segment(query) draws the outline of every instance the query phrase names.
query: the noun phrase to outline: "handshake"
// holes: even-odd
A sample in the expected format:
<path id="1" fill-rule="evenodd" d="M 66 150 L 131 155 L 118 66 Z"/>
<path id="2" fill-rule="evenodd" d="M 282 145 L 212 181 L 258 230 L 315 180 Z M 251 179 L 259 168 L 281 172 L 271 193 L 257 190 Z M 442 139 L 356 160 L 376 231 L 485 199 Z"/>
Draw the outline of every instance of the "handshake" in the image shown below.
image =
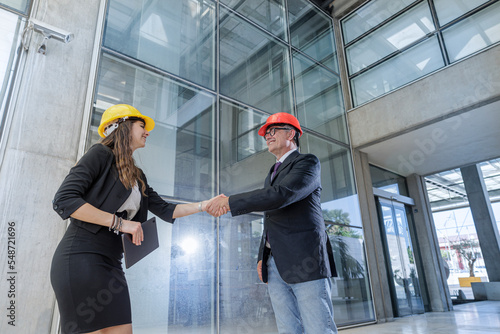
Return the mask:
<path id="1" fill-rule="evenodd" d="M 228 201 L 229 197 L 225 196 L 224 194 L 220 194 L 207 201 L 203 201 L 202 204 L 202 211 L 205 211 L 214 217 L 218 217 L 227 213 L 230 209 Z"/>

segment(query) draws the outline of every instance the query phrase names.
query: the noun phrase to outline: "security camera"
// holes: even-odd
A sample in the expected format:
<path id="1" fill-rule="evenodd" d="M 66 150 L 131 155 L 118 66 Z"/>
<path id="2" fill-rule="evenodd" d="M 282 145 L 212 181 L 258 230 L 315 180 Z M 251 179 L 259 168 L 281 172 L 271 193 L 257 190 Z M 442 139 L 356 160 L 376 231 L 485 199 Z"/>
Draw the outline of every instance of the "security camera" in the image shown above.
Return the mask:
<path id="1" fill-rule="evenodd" d="M 42 34 L 47 39 L 52 38 L 65 43 L 69 43 L 74 38 L 74 34 L 55 27 L 33 18 L 31 18 L 29 25 L 33 27 L 33 31 L 34 30 Z"/>

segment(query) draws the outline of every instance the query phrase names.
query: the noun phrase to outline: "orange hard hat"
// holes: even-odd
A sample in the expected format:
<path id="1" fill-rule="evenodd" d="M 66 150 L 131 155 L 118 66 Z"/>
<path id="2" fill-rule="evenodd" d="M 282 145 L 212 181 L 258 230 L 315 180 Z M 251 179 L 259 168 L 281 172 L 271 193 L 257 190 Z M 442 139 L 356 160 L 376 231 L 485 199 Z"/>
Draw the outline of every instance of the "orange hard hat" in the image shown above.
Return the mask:
<path id="1" fill-rule="evenodd" d="M 274 124 L 287 124 L 291 125 L 296 128 L 299 132 L 299 137 L 301 136 L 303 132 L 301 129 L 299 122 L 296 117 L 288 113 L 284 112 L 279 112 L 268 117 L 265 124 L 259 129 L 258 133 L 259 135 L 264 137 L 267 129 L 270 126 Z"/>

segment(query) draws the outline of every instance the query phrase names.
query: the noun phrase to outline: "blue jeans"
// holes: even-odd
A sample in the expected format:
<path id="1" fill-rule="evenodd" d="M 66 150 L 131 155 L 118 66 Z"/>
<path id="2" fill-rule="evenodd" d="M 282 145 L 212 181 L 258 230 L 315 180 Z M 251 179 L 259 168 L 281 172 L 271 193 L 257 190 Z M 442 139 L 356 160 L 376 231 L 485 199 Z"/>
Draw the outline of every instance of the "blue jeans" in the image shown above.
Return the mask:
<path id="1" fill-rule="evenodd" d="M 288 284 L 281 279 L 273 257 L 271 256 L 268 261 L 268 288 L 278 328 L 280 334 L 337 334 L 337 329 L 333 317 L 333 307 L 331 299 L 331 280 L 328 278 L 293 284 Z"/>

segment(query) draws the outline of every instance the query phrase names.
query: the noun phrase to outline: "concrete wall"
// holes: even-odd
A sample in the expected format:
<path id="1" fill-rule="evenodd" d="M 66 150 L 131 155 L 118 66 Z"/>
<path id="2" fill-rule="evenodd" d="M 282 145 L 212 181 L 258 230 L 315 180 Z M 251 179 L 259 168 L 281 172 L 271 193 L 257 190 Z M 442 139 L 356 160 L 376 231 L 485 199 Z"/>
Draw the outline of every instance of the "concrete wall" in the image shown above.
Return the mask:
<path id="1" fill-rule="evenodd" d="M 35 2 L 31 16 L 56 27 L 74 33 L 75 39 L 67 45 L 55 40 L 48 40 L 46 56 L 35 52 L 43 38 L 39 33 L 33 33 L 16 84 L 14 104 L 9 107 L 10 118 L 0 161 L 0 235 L 1 241 L 0 256 L 3 273 L 0 288 L 2 295 L 2 320 L 0 324 L 0 333 L 50 333 L 55 301 L 50 282 L 49 274 L 52 255 L 66 228 L 66 224 L 52 209 L 51 201 L 56 190 L 72 165 L 76 162 L 80 139 L 81 128 L 83 123 L 95 38 L 100 15 L 104 14 L 101 0 L 72 1 L 68 0 L 41 0 Z M 15 228 L 15 268 L 7 267 L 7 235 L 9 221 Z M 15 304 L 15 327 L 7 323 L 6 309 L 13 300 Z M 5 295 L 11 288 L 15 290 L 15 297 L 5 300 Z M 7 272 L 15 272 L 11 283 L 4 279 Z"/>
<path id="2" fill-rule="evenodd" d="M 387 278 L 387 269 L 381 232 L 379 225 L 379 221 L 372 185 L 367 154 L 354 150 L 353 155 L 354 170 L 357 182 L 360 208 L 362 219 L 367 260 L 370 276 L 370 280 L 375 310 L 376 317 L 379 322 L 393 321 L 394 317 L 394 312 L 391 299 L 390 287 Z"/>

